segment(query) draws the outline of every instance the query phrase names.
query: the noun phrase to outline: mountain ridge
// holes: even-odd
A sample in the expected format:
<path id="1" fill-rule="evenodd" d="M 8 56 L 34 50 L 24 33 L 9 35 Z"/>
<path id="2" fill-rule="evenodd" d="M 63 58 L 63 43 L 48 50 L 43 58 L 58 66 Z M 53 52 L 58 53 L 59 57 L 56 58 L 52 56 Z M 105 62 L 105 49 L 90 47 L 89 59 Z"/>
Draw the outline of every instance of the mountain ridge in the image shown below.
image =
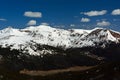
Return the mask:
<path id="1" fill-rule="evenodd" d="M 90 47 L 96 47 L 96 45 L 100 47 L 104 47 L 111 42 L 119 43 L 120 41 L 120 33 L 116 31 L 106 29 L 102 28 L 96 28 L 91 30 L 77 29 L 71 29 L 67 30 L 61 29 L 53 28 L 49 26 L 43 25 L 39 25 L 41 26 L 31 26 L 24 29 L 15 29 L 11 27 L 5 28 L 7 29 L 0 30 L 0 45 L 5 48 L 11 46 L 10 49 L 13 50 L 11 49 L 23 50 L 23 52 L 27 52 L 26 51 L 32 55 L 40 55 L 40 52 L 42 51 L 36 50 L 36 44 L 44 45 L 47 45 L 55 47 L 61 47 L 63 49 L 75 48 Z M 102 45 L 98 45 L 99 43 L 103 43 Z M 31 47 L 32 45 L 32 49 Z"/>

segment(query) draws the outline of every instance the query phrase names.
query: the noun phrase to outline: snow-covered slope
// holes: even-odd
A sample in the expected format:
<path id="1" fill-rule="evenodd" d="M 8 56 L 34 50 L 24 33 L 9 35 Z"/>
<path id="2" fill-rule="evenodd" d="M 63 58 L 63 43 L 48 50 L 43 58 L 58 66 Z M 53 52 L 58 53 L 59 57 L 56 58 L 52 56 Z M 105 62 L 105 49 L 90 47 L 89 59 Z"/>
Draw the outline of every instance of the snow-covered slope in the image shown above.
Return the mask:
<path id="1" fill-rule="evenodd" d="M 23 52 L 29 51 L 27 52 L 31 54 L 32 55 L 39 55 L 46 50 L 38 51 L 40 50 L 34 50 L 37 49 L 36 44 L 45 45 L 47 45 L 57 47 L 62 47 L 63 49 L 72 48 L 81 47 L 92 46 L 96 46 L 96 43 L 104 42 L 108 42 L 111 41 L 117 43 L 119 43 L 120 37 L 120 33 L 112 30 L 108 30 L 100 28 L 96 28 L 92 30 L 74 29 L 66 30 L 62 29 L 58 29 L 50 27 L 50 26 L 41 25 L 39 26 L 31 26 L 24 29 L 16 29 L 9 27 L 5 29 L 1 30 L 0 31 L 0 43 L 1 47 L 6 47 L 10 46 L 11 49 L 14 49 L 23 50 Z M 50 50 L 49 53 L 52 53 Z M 102 46 L 104 45 L 105 47 L 104 43 Z"/>

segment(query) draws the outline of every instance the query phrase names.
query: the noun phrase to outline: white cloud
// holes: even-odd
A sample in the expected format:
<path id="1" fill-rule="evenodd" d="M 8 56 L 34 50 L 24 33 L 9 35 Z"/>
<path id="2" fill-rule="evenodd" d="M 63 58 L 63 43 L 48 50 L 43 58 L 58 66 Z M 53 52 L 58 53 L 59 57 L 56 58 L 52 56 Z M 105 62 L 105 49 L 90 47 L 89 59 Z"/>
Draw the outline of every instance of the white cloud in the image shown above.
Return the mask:
<path id="1" fill-rule="evenodd" d="M 120 9 L 116 9 L 112 11 L 112 15 L 120 15 Z"/>
<path id="2" fill-rule="evenodd" d="M 88 16 L 96 16 L 105 15 L 107 12 L 107 10 L 103 10 L 99 11 L 95 11 L 85 12 L 80 13 Z"/>
<path id="3" fill-rule="evenodd" d="M 75 24 L 70 24 L 71 27 L 75 27 Z"/>
<path id="4" fill-rule="evenodd" d="M 0 21 L 8 21 L 6 19 L 2 18 L 0 18 Z"/>
<path id="5" fill-rule="evenodd" d="M 88 18 L 83 18 L 82 17 L 81 22 L 90 22 L 90 19 Z"/>
<path id="6" fill-rule="evenodd" d="M 40 12 L 36 12 L 28 11 L 24 13 L 24 16 L 28 17 L 41 18 L 42 17 L 42 13 Z"/>
<path id="7" fill-rule="evenodd" d="M 48 25 L 50 24 L 43 22 L 45 23 L 41 23 L 41 25 L 49 26 Z"/>
<path id="8" fill-rule="evenodd" d="M 110 26 L 112 24 L 110 22 L 106 21 L 101 21 L 103 22 L 99 22 L 98 21 L 97 26 L 105 27 L 106 26 Z"/>
<path id="9" fill-rule="evenodd" d="M 31 20 L 26 24 L 29 26 L 36 25 L 36 20 Z"/>

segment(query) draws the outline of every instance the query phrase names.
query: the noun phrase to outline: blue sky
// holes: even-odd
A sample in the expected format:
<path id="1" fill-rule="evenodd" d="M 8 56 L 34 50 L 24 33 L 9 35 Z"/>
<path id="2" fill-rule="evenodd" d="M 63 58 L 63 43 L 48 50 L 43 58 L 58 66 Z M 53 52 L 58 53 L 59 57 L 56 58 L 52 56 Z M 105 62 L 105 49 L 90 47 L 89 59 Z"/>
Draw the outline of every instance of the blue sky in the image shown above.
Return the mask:
<path id="1" fill-rule="evenodd" d="M 0 0 L 0 29 L 2 29 L 9 26 L 12 26 L 16 28 L 22 28 L 26 27 L 30 25 L 39 25 L 42 23 L 47 23 L 50 25 L 58 27 L 56 26 L 58 26 L 62 28 L 79 28 L 90 29 L 96 27 L 102 27 L 109 28 L 120 31 L 120 0 Z"/>

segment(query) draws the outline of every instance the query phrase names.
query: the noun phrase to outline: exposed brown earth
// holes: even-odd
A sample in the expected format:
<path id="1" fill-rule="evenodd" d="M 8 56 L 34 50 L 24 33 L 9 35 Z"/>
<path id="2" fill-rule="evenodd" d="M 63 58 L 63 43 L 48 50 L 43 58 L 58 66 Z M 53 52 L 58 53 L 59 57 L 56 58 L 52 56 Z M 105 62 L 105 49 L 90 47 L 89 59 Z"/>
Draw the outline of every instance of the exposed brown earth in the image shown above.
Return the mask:
<path id="1" fill-rule="evenodd" d="M 66 69 L 62 69 L 50 70 L 44 71 L 40 70 L 42 71 L 38 71 L 32 70 L 34 71 L 26 70 L 22 70 L 21 69 L 20 74 L 24 74 L 32 76 L 45 76 L 52 75 L 60 73 L 69 72 L 82 71 L 90 69 L 96 66 L 74 66 L 76 67 L 71 67 Z"/>
<path id="2" fill-rule="evenodd" d="M 110 32 L 114 37 L 119 38 L 120 38 L 120 33 L 115 32 L 111 31 Z"/>

